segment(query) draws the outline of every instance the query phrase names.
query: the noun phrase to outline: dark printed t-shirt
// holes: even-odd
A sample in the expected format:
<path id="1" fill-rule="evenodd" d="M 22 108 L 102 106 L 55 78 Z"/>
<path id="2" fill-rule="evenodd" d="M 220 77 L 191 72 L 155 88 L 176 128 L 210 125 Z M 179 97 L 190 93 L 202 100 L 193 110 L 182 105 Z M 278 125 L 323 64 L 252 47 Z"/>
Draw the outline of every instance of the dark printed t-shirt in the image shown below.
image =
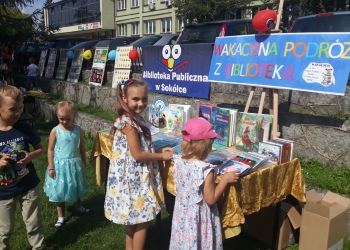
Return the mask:
<path id="1" fill-rule="evenodd" d="M 13 163 L 10 163 L 11 167 L 7 167 L 4 169 L 0 170 L 0 200 L 5 200 L 13 198 L 19 195 L 23 194 L 32 189 L 38 185 L 40 181 L 35 170 L 34 165 L 31 161 L 25 166 Z M 39 136 L 32 128 L 28 123 L 21 122 L 17 122 L 13 127 L 13 128 L 7 131 L 0 131 L 0 157 L 4 154 L 15 154 L 22 150 L 29 152 L 30 151 L 29 144 L 34 146 L 42 142 Z"/>

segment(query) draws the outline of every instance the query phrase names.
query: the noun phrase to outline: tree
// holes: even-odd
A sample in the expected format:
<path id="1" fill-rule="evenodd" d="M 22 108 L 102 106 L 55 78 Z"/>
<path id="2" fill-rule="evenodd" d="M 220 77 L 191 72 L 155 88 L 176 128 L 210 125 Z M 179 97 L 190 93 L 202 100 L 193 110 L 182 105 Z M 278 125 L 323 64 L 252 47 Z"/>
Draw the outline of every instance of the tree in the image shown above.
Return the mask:
<path id="1" fill-rule="evenodd" d="M 203 22 L 219 20 L 232 19 L 236 17 L 236 11 L 239 9 L 248 5 L 253 1 L 249 0 L 234 0 L 236 1 L 228 0 L 173 0 L 173 5 L 176 9 L 175 12 L 177 17 L 181 20 L 183 20 L 190 24 L 194 22 L 202 23 Z"/>
<path id="2" fill-rule="evenodd" d="M 13 48 L 25 42 L 37 40 L 41 40 L 49 35 L 53 31 L 52 27 L 47 27 L 40 25 L 43 21 L 43 10 L 35 10 L 31 15 L 21 13 L 22 9 L 31 5 L 34 3 L 34 0 L 0 0 L 0 31 L 2 35 L 0 37 L 0 45 L 5 44 L 11 44 Z M 46 0 L 46 3 L 51 3 L 53 0 Z"/>

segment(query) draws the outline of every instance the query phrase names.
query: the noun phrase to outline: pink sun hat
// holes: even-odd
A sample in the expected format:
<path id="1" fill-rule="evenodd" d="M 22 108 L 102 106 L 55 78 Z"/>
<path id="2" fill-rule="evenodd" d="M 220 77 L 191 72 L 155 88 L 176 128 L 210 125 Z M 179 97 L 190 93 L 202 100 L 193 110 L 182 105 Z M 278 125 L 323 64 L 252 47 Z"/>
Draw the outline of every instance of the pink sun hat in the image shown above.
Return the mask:
<path id="1" fill-rule="evenodd" d="M 216 133 L 213 128 L 213 125 L 205 119 L 201 117 L 196 117 L 198 118 L 193 118 L 188 121 L 184 126 L 182 131 L 182 136 L 183 140 L 189 142 L 197 140 L 209 139 L 213 139 L 217 138 L 221 140 L 224 140 L 224 138 Z"/>

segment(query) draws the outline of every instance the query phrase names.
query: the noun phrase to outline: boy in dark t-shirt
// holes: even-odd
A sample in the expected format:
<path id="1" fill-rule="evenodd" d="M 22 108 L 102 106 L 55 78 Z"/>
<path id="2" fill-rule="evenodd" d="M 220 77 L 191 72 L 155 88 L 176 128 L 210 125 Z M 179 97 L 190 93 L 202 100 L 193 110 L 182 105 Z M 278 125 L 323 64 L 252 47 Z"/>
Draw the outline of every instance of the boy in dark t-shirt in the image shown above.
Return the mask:
<path id="1" fill-rule="evenodd" d="M 21 122 L 17 122 L 22 110 L 23 100 L 23 95 L 17 88 L 9 85 L 2 85 L 0 88 L 0 249 L 10 249 L 9 240 L 14 231 L 16 202 L 19 201 L 21 204 L 23 220 L 26 226 L 28 240 L 33 249 L 46 249 L 44 238 L 41 212 L 40 207 L 40 191 L 38 185 L 40 181 L 36 173 L 32 160 L 40 156 L 43 152 L 43 147 L 41 143 L 41 139 L 28 123 Z M 33 145 L 34 151 L 30 152 L 29 144 Z"/>

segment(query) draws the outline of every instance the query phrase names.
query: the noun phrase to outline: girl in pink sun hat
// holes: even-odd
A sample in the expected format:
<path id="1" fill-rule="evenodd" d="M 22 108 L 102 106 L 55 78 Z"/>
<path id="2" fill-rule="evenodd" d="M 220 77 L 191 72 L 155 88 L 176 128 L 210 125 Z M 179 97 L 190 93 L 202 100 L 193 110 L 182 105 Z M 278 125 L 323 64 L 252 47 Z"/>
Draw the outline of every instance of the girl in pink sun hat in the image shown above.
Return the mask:
<path id="1" fill-rule="evenodd" d="M 212 149 L 212 145 L 215 138 L 223 139 L 213 130 L 213 125 L 203 118 L 193 118 L 186 123 L 182 131 L 182 136 L 183 140 L 180 144 L 181 150 L 181 155 L 173 155 L 174 162 L 173 173 L 176 186 L 176 197 L 173 215 L 170 248 L 171 250 L 182 249 L 204 249 L 211 250 L 223 249 L 222 240 L 221 227 L 219 213 L 216 203 L 219 198 L 230 183 L 236 182 L 239 178 L 239 171 L 228 172 L 224 174 L 220 182 L 215 185 L 215 178 L 218 173 L 218 167 L 203 161 L 208 155 Z"/>

